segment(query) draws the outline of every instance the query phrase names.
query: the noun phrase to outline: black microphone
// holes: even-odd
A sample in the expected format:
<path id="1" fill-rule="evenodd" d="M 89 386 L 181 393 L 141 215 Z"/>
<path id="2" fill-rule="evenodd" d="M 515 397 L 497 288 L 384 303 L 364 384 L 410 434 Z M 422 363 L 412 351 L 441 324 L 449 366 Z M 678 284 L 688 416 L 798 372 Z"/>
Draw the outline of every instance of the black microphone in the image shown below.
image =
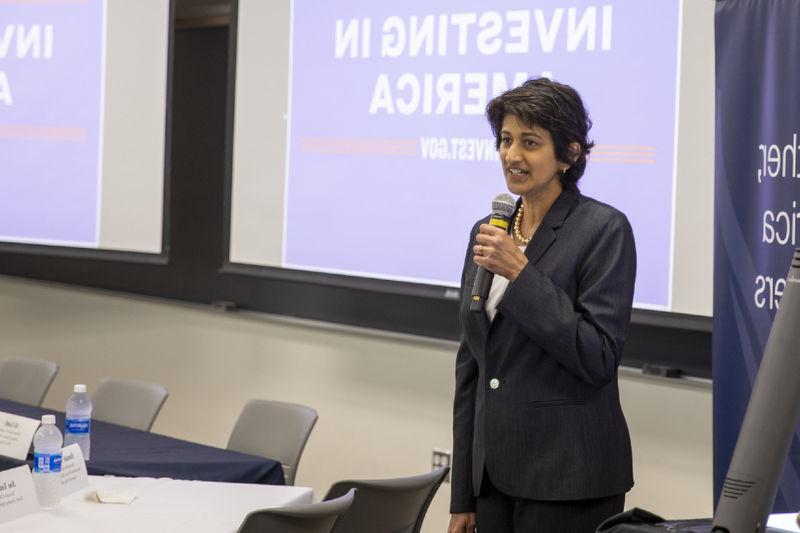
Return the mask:
<path id="1" fill-rule="evenodd" d="M 513 197 L 505 192 L 496 196 L 492 202 L 492 214 L 488 224 L 507 230 L 516 207 L 516 203 Z M 490 291 L 494 274 L 483 267 L 479 267 L 474 283 L 471 296 L 470 310 L 474 312 L 480 312 L 484 310 L 485 303 Z"/>

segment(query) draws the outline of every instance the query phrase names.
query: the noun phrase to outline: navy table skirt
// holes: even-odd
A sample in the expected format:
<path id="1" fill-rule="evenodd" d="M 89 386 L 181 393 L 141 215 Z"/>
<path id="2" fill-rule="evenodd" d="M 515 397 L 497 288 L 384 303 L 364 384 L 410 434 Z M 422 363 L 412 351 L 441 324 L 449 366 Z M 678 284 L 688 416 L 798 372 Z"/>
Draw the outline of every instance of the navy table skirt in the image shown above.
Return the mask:
<path id="1" fill-rule="evenodd" d="M 113 424 L 92 420 L 91 453 L 87 466 L 89 475 L 111 475 L 135 477 L 167 477 L 177 479 L 267 484 L 281 485 L 285 483 L 281 466 L 278 461 L 203 445 Z M 40 419 L 43 414 L 55 414 L 59 429 L 64 432 L 64 414 L 41 408 L 0 399 L 0 411 L 31 418 Z M 22 465 L 22 461 L 0 456 L 0 470 Z M 32 457 L 28 457 L 28 464 L 32 464 Z"/>

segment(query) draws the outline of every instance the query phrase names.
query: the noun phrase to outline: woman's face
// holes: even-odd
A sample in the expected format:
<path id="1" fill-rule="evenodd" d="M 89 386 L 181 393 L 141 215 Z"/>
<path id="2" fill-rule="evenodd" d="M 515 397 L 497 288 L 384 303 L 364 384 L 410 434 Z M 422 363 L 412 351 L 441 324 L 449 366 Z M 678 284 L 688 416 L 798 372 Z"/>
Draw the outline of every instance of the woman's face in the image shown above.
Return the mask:
<path id="1" fill-rule="evenodd" d="M 505 115 L 502 125 L 499 153 L 508 189 L 512 193 L 520 196 L 534 197 L 544 193 L 560 193 L 562 188 L 559 175 L 566 166 L 555 158 L 554 146 L 550 132 L 538 126 L 531 128 L 520 122 L 515 115 Z"/>

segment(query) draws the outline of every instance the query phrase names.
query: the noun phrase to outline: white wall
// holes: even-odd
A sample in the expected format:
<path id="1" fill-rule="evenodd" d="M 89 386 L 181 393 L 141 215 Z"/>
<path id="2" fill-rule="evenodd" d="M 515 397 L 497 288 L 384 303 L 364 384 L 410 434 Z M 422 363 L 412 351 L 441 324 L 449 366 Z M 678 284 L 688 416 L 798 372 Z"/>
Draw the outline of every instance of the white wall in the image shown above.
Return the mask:
<path id="1" fill-rule="evenodd" d="M 14 355 L 48 358 L 59 363 L 61 370 L 45 400 L 45 407 L 62 410 L 73 383 L 86 382 L 91 391 L 102 376 L 113 375 L 157 381 L 167 386 L 171 393 L 152 431 L 216 446 L 224 446 L 240 409 L 249 397 L 272 398 L 315 406 L 320 416 L 300 464 L 296 484 L 314 487 L 317 499 L 339 478 L 404 476 L 428 470 L 433 446 L 451 449 L 451 403 L 454 348 L 444 343 L 414 339 L 390 338 L 364 332 L 338 331 L 312 325 L 291 324 L 276 319 L 225 313 L 208 309 L 0 276 L 0 359 Z M 707 386 L 679 385 L 637 377 L 621 377 L 622 400 L 633 438 L 636 484 L 625 505 L 643 507 L 669 517 L 710 516 L 712 511 L 711 392 Z M 427 533 L 446 532 L 449 486 L 444 486 L 433 502 L 423 531 Z"/>

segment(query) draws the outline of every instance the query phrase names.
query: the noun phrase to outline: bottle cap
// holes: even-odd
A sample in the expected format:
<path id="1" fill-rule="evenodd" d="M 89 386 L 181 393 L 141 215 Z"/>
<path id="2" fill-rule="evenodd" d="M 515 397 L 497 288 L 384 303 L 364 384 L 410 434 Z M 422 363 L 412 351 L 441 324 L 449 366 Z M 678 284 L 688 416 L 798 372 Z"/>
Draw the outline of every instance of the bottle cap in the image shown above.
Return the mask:
<path id="1" fill-rule="evenodd" d="M 87 388 L 85 384 L 75 384 L 74 387 L 73 392 L 76 393 L 85 393 L 87 392 Z"/>
<path id="2" fill-rule="evenodd" d="M 55 415 L 51 414 L 47 414 L 42 416 L 41 420 L 42 424 L 55 424 Z"/>

